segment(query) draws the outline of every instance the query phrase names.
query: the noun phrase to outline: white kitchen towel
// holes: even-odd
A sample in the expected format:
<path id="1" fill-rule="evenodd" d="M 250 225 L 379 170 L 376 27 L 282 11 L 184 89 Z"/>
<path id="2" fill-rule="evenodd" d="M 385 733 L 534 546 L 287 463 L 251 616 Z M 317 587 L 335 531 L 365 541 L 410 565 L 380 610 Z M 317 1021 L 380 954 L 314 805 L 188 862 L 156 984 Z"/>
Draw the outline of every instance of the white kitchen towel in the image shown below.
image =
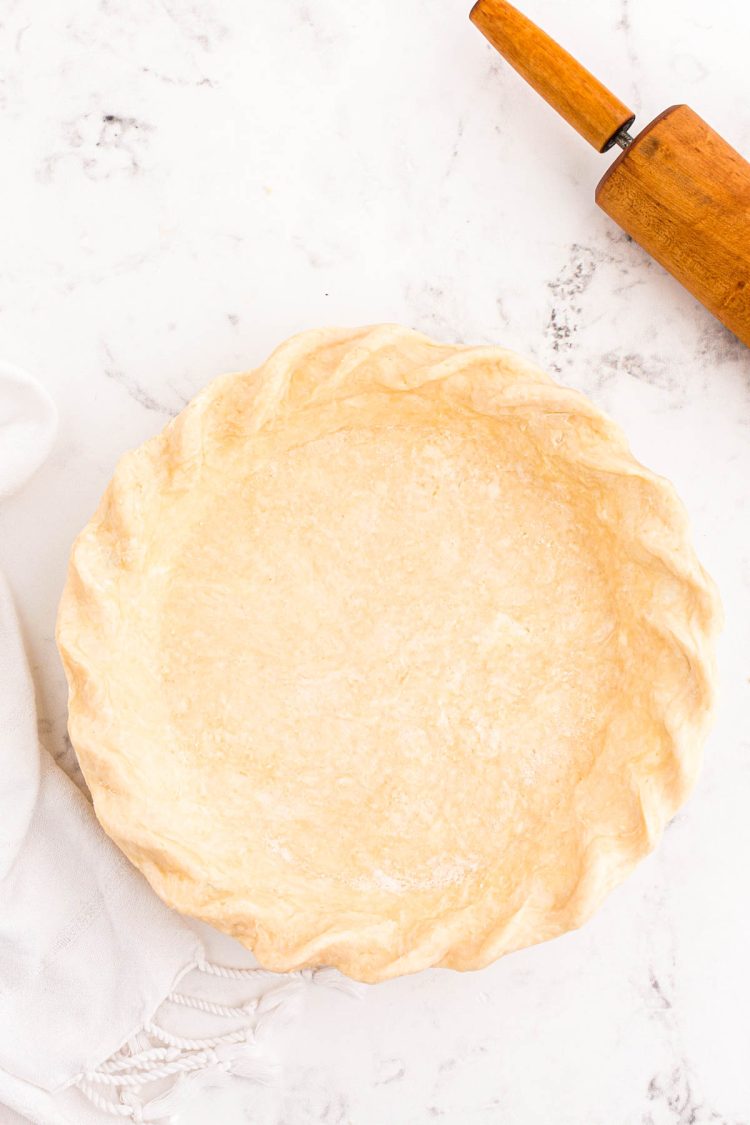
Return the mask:
<path id="1" fill-rule="evenodd" d="M 39 744 L 33 690 L 10 594 L 0 575 L 0 1122 L 3 1104 L 37 1125 L 92 1125 L 115 1117 L 135 1121 L 156 1121 L 174 1113 L 182 1096 L 226 1071 L 263 1081 L 273 1079 L 274 1068 L 261 1043 L 265 1023 L 290 1005 L 310 979 L 347 989 L 349 982 L 329 971 L 278 976 L 250 968 L 231 969 L 209 963 L 199 936 L 163 904 L 101 830 L 86 799 Z M 0 498 L 18 489 L 49 452 L 55 433 L 55 408 L 43 390 L 19 370 L 0 365 Z"/>

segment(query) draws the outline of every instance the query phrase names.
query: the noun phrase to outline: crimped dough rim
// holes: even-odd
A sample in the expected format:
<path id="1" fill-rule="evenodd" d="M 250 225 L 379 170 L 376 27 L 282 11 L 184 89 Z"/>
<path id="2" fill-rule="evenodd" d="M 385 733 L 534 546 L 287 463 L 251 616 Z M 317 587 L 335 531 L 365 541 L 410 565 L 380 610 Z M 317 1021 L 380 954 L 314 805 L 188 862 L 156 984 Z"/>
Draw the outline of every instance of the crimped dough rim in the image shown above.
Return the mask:
<path id="1" fill-rule="evenodd" d="M 228 931 L 252 948 L 262 965 L 281 972 L 313 964 L 333 964 L 352 977 L 373 982 L 434 965 L 463 969 L 480 968 L 507 952 L 560 934 L 581 924 L 648 851 L 693 787 L 713 703 L 714 639 L 721 619 L 717 592 L 690 547 L 686 515 L 670 484 L 634 461 L 620 429 L 579 392 L 557 385 L 534 365 L 499 347 L 447 347 L 395 325 L 353 330 L 331 329 L 303 333 L 280 346 L 262 367 L 247 375 L 225 375 L 213 381 L 156 437 L 122 458 L 97 512 L 75 542 L 58 618 L 57 637 L 70 691 L 69 731 L 102 826 L 169 905 Z M 556 439 L 556 455 L 605 479 L 638 478 L 648 521 L 636 509 L 619 534 L 624 548 L 636 558 L 648 558 L 672 577 L 680 593 L 654 620 L 654 606 L 648 606 L 648 625 L 669 637 L 676 657 L 689 671 L 689 688 L 660 701 L 669 750 L 660 757 L 622 747 L 622 760 L 640 808 L 640 827 L 624 833 L 580 822 L 580 869 L 568 899 L 550 912 L 534 901 L 533 872 L 528 872 L 529 894 L 518 891 L 517 908 L 498 923 L 491 886 L 486 898 L 426 919 L 408 917 L 408 902 L 401 923 L 353 911 L 307 931 L 297 918 L 291 939 L 284 909 L 260 909 L 241 895 L 233 903 L 224 888 L 212 898 L 201 881 L 199 865 L 182 853 L 180 841 L 160 838 L 140 816 L 134 820 L 128 796 L 113 781 L 121 745 L 112 735 L 119 717 L 107 713 L 110 684 L 97 647 L 113 626 L 110 593 L 120 581 L 123 567 L 137 570 L 145 558 L 143 522 L 177 490 L 190 489 L 197 464 L 212 456 L 213 442 L 244 441 L 331 402 L 356 401 L 374 388 L 394 394 L 428 394 L 444 408 L 482 417 L 510 417 Z M 299 374 L 314 366 L 314 378 Z M 236 397 L 237 411 L 226 407 Z"/>

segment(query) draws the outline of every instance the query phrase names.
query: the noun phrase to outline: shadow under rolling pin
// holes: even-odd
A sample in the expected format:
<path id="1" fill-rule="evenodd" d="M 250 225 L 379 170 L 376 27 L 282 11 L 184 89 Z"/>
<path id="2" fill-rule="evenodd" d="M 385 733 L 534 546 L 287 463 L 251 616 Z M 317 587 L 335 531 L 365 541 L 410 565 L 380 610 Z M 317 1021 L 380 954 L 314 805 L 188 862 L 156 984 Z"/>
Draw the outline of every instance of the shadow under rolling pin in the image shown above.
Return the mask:
<path id="1" fill-rule="evenodd" d="M 634 139 L 629 132 L 636 115 L 550 37 L 505 0 L 478 0 L 471 12 L 471 20 L 518 73 L 600 153 L 617 145 L 623 150 L 598 183 L 595 202 L 741 340 L 750 347 L 750 164 L 686 104 L 667 108 Z"/>

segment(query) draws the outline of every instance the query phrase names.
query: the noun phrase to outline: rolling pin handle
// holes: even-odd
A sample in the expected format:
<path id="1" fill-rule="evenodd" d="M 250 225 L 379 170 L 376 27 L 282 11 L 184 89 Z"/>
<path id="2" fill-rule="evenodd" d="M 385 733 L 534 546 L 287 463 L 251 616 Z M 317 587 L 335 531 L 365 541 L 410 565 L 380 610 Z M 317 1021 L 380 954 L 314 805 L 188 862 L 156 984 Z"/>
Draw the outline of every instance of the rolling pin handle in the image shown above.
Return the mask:
<path id="1" fill-rule="evenodd" d="M 635 118 L 634 113 L 565 50 L 506 0 L 477 0 L 470 14 L 471 20 L 512 67 L 600 153 L 621 142 L 618 138 L 627 133 Z"/>

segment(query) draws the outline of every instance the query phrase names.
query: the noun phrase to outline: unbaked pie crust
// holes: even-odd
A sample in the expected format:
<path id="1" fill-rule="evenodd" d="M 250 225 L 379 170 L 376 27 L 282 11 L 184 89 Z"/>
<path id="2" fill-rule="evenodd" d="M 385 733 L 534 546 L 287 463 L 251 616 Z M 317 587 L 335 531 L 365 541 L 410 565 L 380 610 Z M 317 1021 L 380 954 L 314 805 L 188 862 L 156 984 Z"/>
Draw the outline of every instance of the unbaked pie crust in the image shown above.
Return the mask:
<path id="1" fill-rule="evenodd" d="M 635 462 L 619 429 L 585 398 L 504 349 L 444 346 L 400 327 L 312 331 L 286 342 L 257 371 L 215 379 L 160 435 L 123 458 L 94 518 L 75 542 L 57 633 L 70 688 L 70 733 L 102 825 L 168 904 L 238 937 L 272 970 L 329 964 L 372 982 L 437 964 L 467 970 L 580 925 L 651 847 L 694 783 L 712 701 L 713 640 L 719 617 L 717 594 L 689 545 L 685 513 L 670 484 Z"/>

